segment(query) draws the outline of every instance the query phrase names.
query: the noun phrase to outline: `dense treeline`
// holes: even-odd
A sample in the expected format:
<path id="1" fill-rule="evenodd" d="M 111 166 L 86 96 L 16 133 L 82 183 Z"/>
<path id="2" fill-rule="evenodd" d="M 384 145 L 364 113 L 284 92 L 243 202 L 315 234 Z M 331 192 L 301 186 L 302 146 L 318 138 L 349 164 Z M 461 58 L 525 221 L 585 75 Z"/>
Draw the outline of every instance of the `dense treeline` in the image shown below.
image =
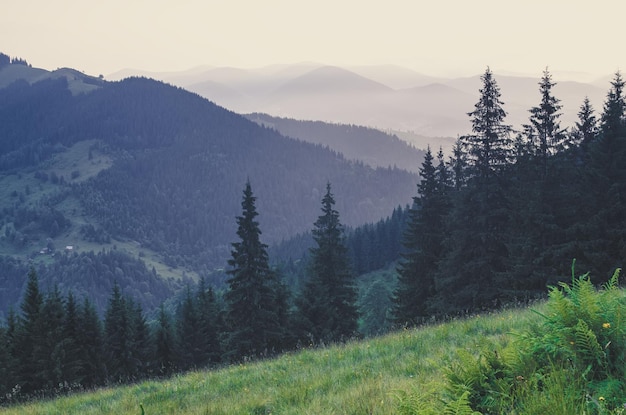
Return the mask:
<path id="1" fill-rule="evenodd" d="M 57 285 L 42 293 L 36 271 L 32 268 L 28 273 L 24 296 L 17 311 L 10 310 L 5 325 L 0 326 L 0 403 L 9 403 L 32 397 L 40 397 L 114 383 L 134 381 L 149 377 L 168 375 L 174 371 L 206 366 L 220 361 L 221 306 L 212 290 L 201 283 L 194 292 L 189 289 L 171 314 L 162 306 L 154 322 L 148 323 L 141 304 L 136 302 L 116 284 L 110 289 L 108 301 L 102 319 L 88 296 L 78 295 L 71 290 L 64 296 Z"/>
<path id="2" fill-rule="evenodd" d="M 394 295 L 394 319 L 397 324 L 414 324 L 433 315 L 454 314 L 470 310 L 496 307 L 505 303 L 533 298 L 543 293 L 548 285 L 567 278 L 572 259 L 576 258 L 579 268 L 598 274 L 623 266 L 626 229 L 624 200 L 626 181 L 626 130 L 622 76 L 616 73 L 601 116 L 597 121 L 588 100 L 582 102 L 576 127 L 568 130 L 560 126 L 560 102 L 550 91 L 555 84 L 547 70 L 540 81 L 540 103 L 530 110 L 529 124 L 517 133 L 505 121 L 506 116 L 498 85 L 489 69 L 484 74 L 480 100 L 470 115 L 473 133 L 459 138 L 454 154 L 447 163 L 435 163 L 432 154 L 427 154 L 420 170 L 421 178 L 403 241 L 405 251 L 399 266 L 399 283 Z"/>
<path id="3" fill-rule="evenodd" d="M 156 309 L 161 303 L 175 294 L 185 282 L 166 280 L 153 269 L 148 269 L 143 261 L 120 250 L 113 250 L 96 252 L 72 252 L 56 251 L 54 260 L 48 264 L 42 263 L 35 268 L 43 287 L 57 287 L 63 295 L 71 291 L 78 297 L 89 297 L 99 315 L 103 313 L 107 304 L 108 295 L 115 283 L 146 310 Z M 10 309 L 15 309 L 26 287 L 26 276 L 31 265 L 27 262 L 7 256 L 0 256 L 0 320 L 4 320 Z"/>

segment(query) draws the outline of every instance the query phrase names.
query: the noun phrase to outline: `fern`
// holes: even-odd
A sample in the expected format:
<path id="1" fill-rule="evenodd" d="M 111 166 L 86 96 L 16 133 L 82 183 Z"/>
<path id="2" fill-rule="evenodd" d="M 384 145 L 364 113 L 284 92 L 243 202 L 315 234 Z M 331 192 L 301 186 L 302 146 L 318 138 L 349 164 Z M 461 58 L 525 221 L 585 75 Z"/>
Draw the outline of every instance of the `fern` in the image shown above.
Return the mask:
<path id="1" fill-rule="evenodd" d="M 619 288 L 619 277 L 621 272 L 621 268 L 617 268 L 614 272 L 612 276 L 602 287 L 604 291 L 609 292 L 614 292 L 618 290 Z"/>
<path id="2" fill-rule="evenodd" d="M 605 376 L 607 367 L 606 354 L 599 343 L 595 334 L 582 319 L 580 320 L 575 328 L 576 348 L 577 354 L 581 355 L 583 365 L 591 365 L 592 369 L 598 375 Z"/>
<path id="3" fill-rule="evenodd" d="M 400 415 L 436 415 L 439 413 L 432 409 L 429 404 L 416 393 L 412 393 L 410 394 L 404 391 L 397 391 L 394 396 L 398 402 L 396 406 L 396 413 Z"/>
<path id="4" fill-rule="evenodd" d="M 475 411 L 471 408 L 469 400 L 470 392 L 466 391 L 455 401 L 447 404 L 444 409 L 443 414 L 446 415 L 483 415 L 479 412 Z"/>

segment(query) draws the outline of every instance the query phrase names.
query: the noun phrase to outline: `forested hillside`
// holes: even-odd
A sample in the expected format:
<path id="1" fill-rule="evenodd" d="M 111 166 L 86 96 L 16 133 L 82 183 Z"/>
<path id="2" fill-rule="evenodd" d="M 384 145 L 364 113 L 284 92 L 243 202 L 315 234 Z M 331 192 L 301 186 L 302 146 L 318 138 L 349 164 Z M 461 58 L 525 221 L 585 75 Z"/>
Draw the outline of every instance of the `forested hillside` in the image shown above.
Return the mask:
<path id="1" fill-rule="evenodd" d="M 187 91 L 145 78 L 133 78 L 111 83 L 95 79 L 99 87 L 88 93 L 72 94 L 67 76 L 30 83 L 20 79 L 0 90 L 0 199 L 3 211 L 0 247 L 3 253 L 25 258 L 58 257 L 68 244 L 70 252 L 110 250 L 119 245 L 136 258 L 140 252 L 148 257 L 179 278 L 186 273 L 208 276 L 216 269 L 224 269 L 235 233 L 234 217 L 238 208 L 240 188 L 249 178 L 259 196 L 258 208 L 265 241 L 272 243 L 310 229 L 318 211 L 317 204 L 327 182 L 332 182 L 337 195 L 337 205 L 346 224 L 353 226 L 383 218 L 399 204 L 405 204 L 414 192 L 417 175 L 395 168 L 372 168 L 357 162 L 349 162 L 340 154 L 320 146 L 286 138 L 271 129 L 265 128 Z M 19 281 L 7 282 L 14 295 L 26 283 L 23 274 Z M 106 294 L 85 279 L 84 291 Z M 48 287 L 48 274 L 41 272 L 42 283 Z M 59 277 L 61 286 L 70 286 L 70 280 Z M 4 311 L 19 298 L 11 297 L 13 301 L 2 304 Z"/>

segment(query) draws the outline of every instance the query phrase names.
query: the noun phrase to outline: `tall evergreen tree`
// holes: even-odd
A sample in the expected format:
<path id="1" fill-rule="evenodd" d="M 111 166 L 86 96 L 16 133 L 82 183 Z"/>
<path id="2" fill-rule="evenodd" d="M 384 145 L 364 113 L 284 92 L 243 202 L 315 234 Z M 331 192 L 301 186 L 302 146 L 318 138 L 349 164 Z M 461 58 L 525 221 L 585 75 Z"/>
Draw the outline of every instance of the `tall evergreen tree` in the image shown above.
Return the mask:
<path id="1" fill-rule="evenodd" d="M 205 334 L 202 329 L 202 325 L 197 302 L 192 294 L 189 286 L 187 286 L 186 293 L 184 298 L 180 306 L 178 320 L 178 336 L 179 344 L 178 348 L 182 367 L 186 369 L 203 367 L 208 359 L 205 356 Z"/>
<path id="2" fill-rule="evenodd" d="M 79 311 L 79 345 L 86 355 L 84 363 L 79 372 L 79 377 L 83 386 L 88 387 L 104 384 L 106 376 L 104 340 L 102 323 L 97 313 L 95 306 L 88 298 L 85 297 Z"/>
<path id="3" fill-rule="evenodd" d="M 500 90 L 491 72 L 488 68 L 481 78 L 483 84 L 475 110 L 469 114 L 472 124 L 472 134 L 459 138 L 468 159 L 466 185 L 458 190 L 454 197 L 454 206 L 447 221 L 446 254 L 440 264 L 435 282 L 437 294 L 432 304 L 434 311 L 441 313 L 459 312 L 464 310 L 492 306 L 499 296 L 497 278 L 505 270 L 508 253 L 505 237 L 510 213 L 505 175 L 512 156 L 513 143 L 510 135 L 513 129 L 505 123 L 506 112 L 500 99 Z"/>
<path id="4" fill-rule="evenodd" d="M 303 328 L 307 334 L 314 342 L 323 341 L 339 341 L 354 335 L 357 329 L 358 312 L 356 303 L 357 295 L 344 241 L 344 231 L 339 218 L 339 213 L 334 209 L 335 201 L 331 191 L 331 186 L 328 182 L 325 196 L 322 200 L 322 213 L 316 221 L 312 232 L 316 245 L 311 250 L 311 262 L 308 279 L 298 302 L 299 311 L 303 321 Z"/>
<path id="5" fill-rule="evenodd" d="M 488 67 L 481 79 L 483 85 L 479 92 L 480 97 L 473 111 L 467 114 L 471 117 L 472 129 L 472 134 L 461 136 L 460 141 L 468 158 L 469 166 L 468 177 L 477 177 L 482 180 L 498 174 L 508 165 L 512 154 L 512 141 L 510 135 L 512 131 L 511 127 L 505 123 L 506 113 L 503 107 L 503 103 L 500 99 L 501 95 L 499 87 L 491 71 Z"/>
<path id="6" fill-rule="evenodd" d="M 225 296 L 228 305 L 227 320 L 229 327 L 229 353 L 231 358 L 239 358 L 276 352 L 280 350 L 283 330 L 279 322 L 276 300 L 277 276 L 269 267 L 267 246 L 260 241 L 261 230 L 256 219 L 257 213 L 250 183 L 248 180 L 243 193 L 242 215 L 237 217 L 239 242 L 232 243 L 232 258 L 228 261 L 229 269 L 228 289 Z"/>
<path id="7" fill-rule="evenodd" d="M 593 107 L 588 97 L 585 97 L 578 113 L 578 120 L 576 123 L 576 134 L 579 138 L 580 144 L 586 147 L 594 140 L 598 132 L 597 127 L 597 120 L 595 116 Z"/>
<path id="8" fill-rule="evenodd" d="M 154 361 L 155 371 L 157 375 L 168 376 L 172 374 L 177 366 L 176 345 L 175 331 L 169 315 L 162 304 L 159 310 L 159 314 L 157 320 L 157 326 L 155 330 L 155 350 Z"/>
<path id="9" fill-rule="evenodd" d="M 595 272 L 605 272 L 621 265 L 623 261 L 626 226 L 626 210 L 623 206 L 626 202 L 626 140 L 626 125 L 625 121 L 626 101 L 624 94 L 624 80 L 618 71 L 614 77 L 605 102 L 600 124 L 600 132 L 589 148 L 590 159 L 586 173 L 586 179 L 589 185 L 590 204 L 592 208 L 587 210 L 589 215 L 587 219 L 580 218 L 592 227 L 586 227 L 585 257 L 581 262 Z"/>
<path id="10" fill-rule="evenodd" d="M 529 140 L 532 146 L 535 150 L 535 155 L 539 158 L 544 168 L 547 162 L 547 158 L 563 148 L 566 135 L 565 130 L 560 127 L 560 111 L 562 107 L 559 100 L 552 93 L 552 88 L 557 84 L 552 81 L 552 76 L 546 68 L 539 84 L 539 89 L 541 96 L 540 104 L 530 109 L 530 124 L 525 126 Z"/>
<path id="11" fill-rule="evenodd" d="M 0 326 L 0 406 L 7 400 L 10 395 L 12 389 L 15 385 L 14 370 L 14 359 L 12 354 L 13 346 L 12 342 L 13 340 L 8 327 Z"/>
<path id="12" fill-rule="evenodd" d="M 214 291 L 212 287 L 206 287 L 204 277 L 199 282 L 196 296 L 197 300 L 200 325 L 200 330 L 204 339 L 203 346 L 203 365 L 217 363 L 221 360 L 222 348 L 220 339 L 222 330 L 222 311 L 219 305 Z"/>
<path id="13" fill-rule="evenodd" d="M 62 329 L 63 345 L 62 378 L 69 384 L 82 384 L 81 371 L 83 370 L 87 357 L 86 350 L 80 345 L 80 333 L 81 325 L 79 309 L 72 291 L 66 296 L 64 318 Z"/>
<path id="14" fill-rule="evenodd" d="M 429 146 L 419 171 L 421 180 L 418 186 L 418 195 L 413 198 L 413 206 L 409 213 L 409 219 L 403 241 L 404 253 L 398 269 L 398 286 L 394 293 L 393 301 L 394 305 L 393 312 L 395 323 L 399 325 L 414 324 L 424 319 L 429 313 L 426 301 L 435 293 L 435 274 L 442 252 L 443 234 L 443 221 L 442 217 L 445 213 L 442 203 L 442 195 L 445 190 L 439 180 L 438 176 L 445 180 L 447 176 L 445 165 L 434 166 L 432 153 Z"/>
<path id="15" fill-rule="evenodd" d="M 132 367 L 131 365 L 131 374 L 130 378 L 134 380 L 144 378 L 150 375 L 152 369 L 151 365 L 154 352 L 149 329 L 141 304 L 131 300 L 127 300 L 128 312 L 131 331 L 130 346 Z"/>
<path id="16" fill-rule="evenodd" d="M 35 374 L 39 381 L 42 388 L 49 391 L 53 390 L 64 383 L 63 374 L 63 364 L 65 360 L 65 354 L 63 338 L 64 308 L 63 299 L 57 286 L 46 295 L 41 314 L 42 321 L 46 323 L 41 325 L 41 340 L 35 345 L 33 353 L 33 359 L 39 370 Z"/>
<path id="17" fill-rule="evenodd" d="M 123 296 L 119 285 L 115 282 L 106 312 L 105 317 L 104 325 L 106 360 L 106 365 L 109 379 L 115 382 L 126 382 L 132 380 L 134 364 L 132 356 L 132 326 L 126 300 Z"/>
<path id="18" fill-rule="evenodd" d="M 34 358 L 35 346 L 40 343 L 43 329 L 42 312 L 43 304 L 44 300 L 39 288 L 39 282 L 37 274 L 33 267 L 31 268 L 28 275 L 26 290 L 20 306 L 21 310 L 21 315 L 16 328 L 15 349 L 15 354 L 17 365 L 18 379 L 22 392 L 27 394 L 41 389 L 43 385 L 38 375 L 41 371 L 40 362 Z"/>

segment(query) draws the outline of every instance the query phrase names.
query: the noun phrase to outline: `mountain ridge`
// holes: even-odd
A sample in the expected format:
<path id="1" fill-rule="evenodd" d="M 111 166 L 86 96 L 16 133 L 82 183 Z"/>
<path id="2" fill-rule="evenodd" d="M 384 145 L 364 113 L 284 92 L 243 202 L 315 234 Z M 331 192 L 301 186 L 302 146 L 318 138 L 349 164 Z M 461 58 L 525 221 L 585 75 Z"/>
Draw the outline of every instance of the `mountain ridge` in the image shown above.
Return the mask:
<path id="1" fill-rule="evenodd" d="M 308 91 L 300 89 L 297 94 L 289 94 L 282 88 L 282 94 L 275 93 L 286 84 L 311 72 L 328 66 L 314 63 L 306 65 L 282 65 L 279 71 L 276 67 L 246 69 L 245 81 L 226 82 L 223 71 L 220 80 L 210 78 L 210 73 L 204 73 L 205 79 L 220 82 L 244 95 L 235 99 L 232 94 L 222 94 L 214 87 L 211 91 L 201 87 L 197 77 L 190 83 L 177 78 L 175 84 L 196 92 L 238 113 L 266 113 L 272 116 L 359 125 L 386 130 L 412 131 L 418 134 L 433 137 L 433 146 L 438 146 L 436 137 L 455 137 L 471 132 L 467 114 L 472 111 L 477 100 L 480 83 L 479 74 L 470 77 L 448 78 L 430 77 L 402 67 L 379 65 L 346 67 L 342 69 L 390 88 L 376 92 L 370 88 L 365 96 L 359 90 L 353 93 L 334 91 L 332 85 L 341 85 L 340 77 L 328 79 L 328 83 L 320 88 L 312 88 Z M 529 109 L 540 102 L 539 86 L 540 72 L 536 77 L 524 75 L 494 74 L 500 86 L 505 109 L 509 114 L 509 123 L 518 128 L 528 122 Z M 580 82 L 554 77 L 556 83 L 555 96 L 563 101 L 563 127 L 573 127 L 577 111 L 587 95 L 597 111 L 601 110 L 609 78 L 594 81 Z M 419 96 L 415 94 L 409 99 L 405 90 L 422 87 L 438 82 L 468 95 L 459 95 L 459 99 L 442 95 Z M 429 98 L 447 104 L 449 109 L 444 105 L 438 105 L 438 111 L 428 105 Z M 170 74 L 163 78 L 175 80 Z M 600 85 L 606 82 L 606 88 Z"/>

